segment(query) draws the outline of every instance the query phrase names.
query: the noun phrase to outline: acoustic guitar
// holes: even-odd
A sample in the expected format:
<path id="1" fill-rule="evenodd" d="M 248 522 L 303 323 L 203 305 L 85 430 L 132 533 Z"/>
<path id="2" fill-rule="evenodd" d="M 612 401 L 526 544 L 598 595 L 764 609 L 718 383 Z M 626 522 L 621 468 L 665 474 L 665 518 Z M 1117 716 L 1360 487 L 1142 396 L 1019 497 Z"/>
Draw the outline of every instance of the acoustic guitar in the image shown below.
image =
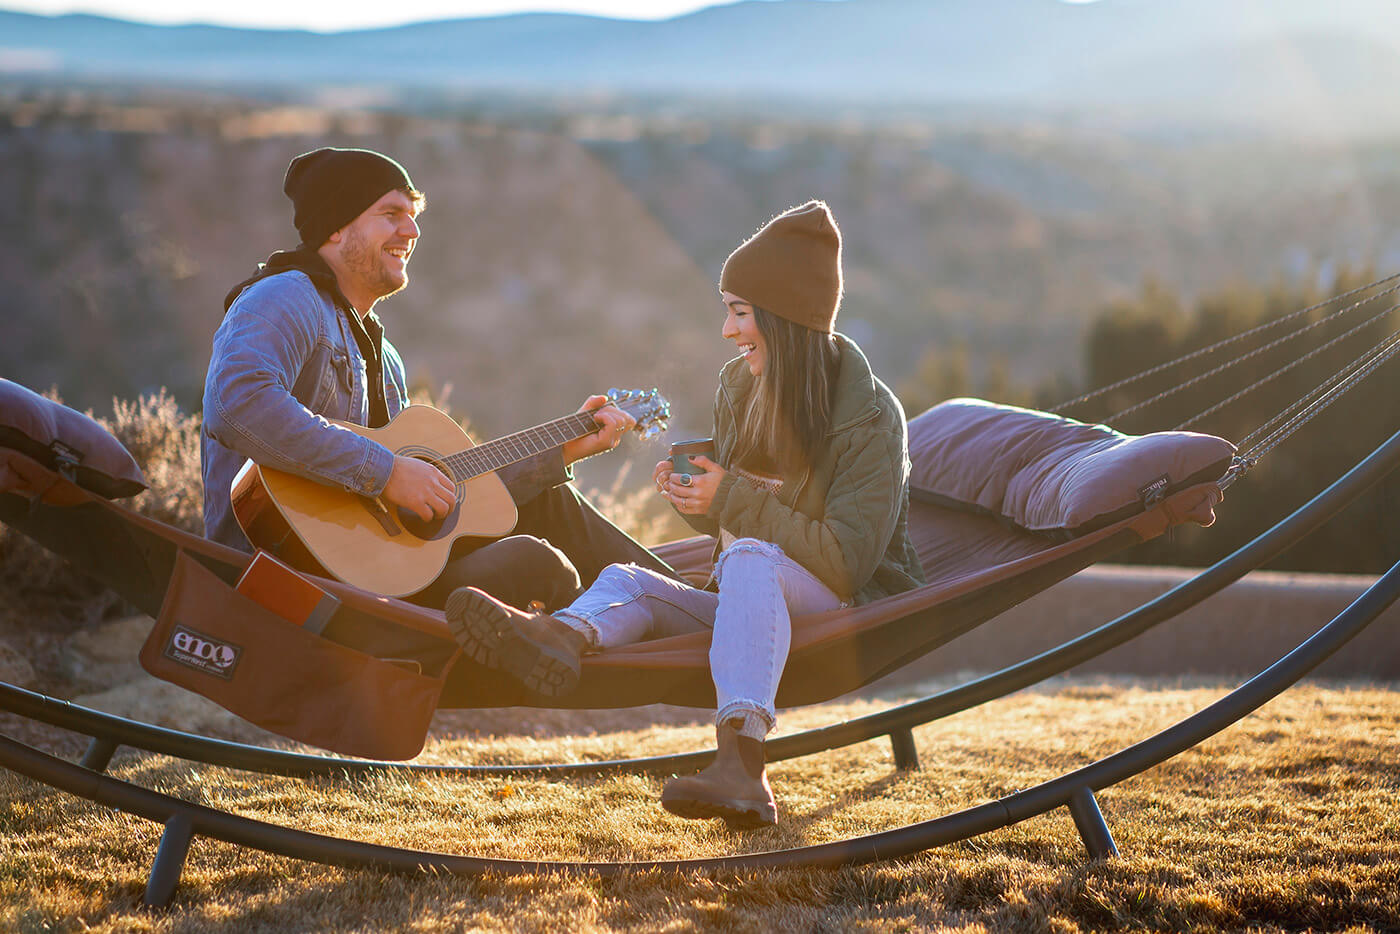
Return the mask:
<path id="1" fill-rule="evenodd" d="M 496 470 L 597 431 L 600 426 L 590 412 L 575 413 L 477 446 L 450 416 L 428 405 L 410 405 L 383 427 L 374 429 L 337 421 L 338 425 L 379 442 L 396 454 L 432 462 L 456 485 L 456 502 L 448 515 L 426 522 L 409 510 L 392 507 L 376 497 L 361 496 L 301 476 L 247 461 L 233 480 L 231 497 L 234 514 L 249 541 L 303 571 L 333 578 L 386 596 L 403 596 L 425 588 L 443 570 L 454 542 L 461 537 L 498 538 L 509 534 L 518 520 L 515 504 Z M 608 400 L 637 419 L 636 429 L 646 438 L 664 431 L 670 412 L 669 402 L 655 390 L 612 390 Z"/>

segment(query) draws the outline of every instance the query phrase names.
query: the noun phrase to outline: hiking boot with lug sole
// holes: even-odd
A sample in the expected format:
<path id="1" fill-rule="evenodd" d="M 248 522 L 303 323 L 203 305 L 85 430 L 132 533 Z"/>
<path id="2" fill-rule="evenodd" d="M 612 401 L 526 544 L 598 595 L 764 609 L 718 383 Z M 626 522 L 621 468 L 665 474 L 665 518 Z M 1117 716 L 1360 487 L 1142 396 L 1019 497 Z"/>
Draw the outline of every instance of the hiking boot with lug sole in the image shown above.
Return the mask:
<path id="1" fill-rule="evenodd" d="M 521 682 L 527 689 L 544 696 L 555 697 L 569 693 L 577 687 L 581 670 L 581 657 L 589 645 L 585 636 L 552 616 L 526 613 L 474 587 L 462 587 L 451 593 L 444 612 L 450 629 L 467 656 L 490 668 L 506 672 Z"/>

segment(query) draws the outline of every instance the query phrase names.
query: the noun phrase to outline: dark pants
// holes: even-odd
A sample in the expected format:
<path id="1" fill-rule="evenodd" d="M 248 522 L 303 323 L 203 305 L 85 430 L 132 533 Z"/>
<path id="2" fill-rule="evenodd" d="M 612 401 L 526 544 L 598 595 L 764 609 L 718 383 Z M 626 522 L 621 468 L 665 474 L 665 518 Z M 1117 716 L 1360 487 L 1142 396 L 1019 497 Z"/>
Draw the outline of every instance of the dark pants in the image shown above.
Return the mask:
<path id="1" fill-rule="evenodd" d="M 632 563 L 678 579 L 678 573 L 608 520 L 569 483 L 548 490 L 518 508 L 518 520 L 512 536 L 500 540 L 462 539 L 456 544 L 442 573 L 431 585 L 409 599 L 421 605 L 442 608 L 453 590 L 468 585 L 477 587 L 519 608 L 537 600 L 551 610 L 567 605 L 611 563 Z"/>

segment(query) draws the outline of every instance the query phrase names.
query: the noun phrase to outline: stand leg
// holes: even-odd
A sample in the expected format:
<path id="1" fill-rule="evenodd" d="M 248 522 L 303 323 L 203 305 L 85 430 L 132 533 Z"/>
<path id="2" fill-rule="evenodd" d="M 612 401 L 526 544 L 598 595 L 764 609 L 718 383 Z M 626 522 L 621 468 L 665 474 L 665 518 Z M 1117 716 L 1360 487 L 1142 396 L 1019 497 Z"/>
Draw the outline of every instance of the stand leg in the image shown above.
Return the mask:
<path id="1" fill-rule="evenodd" d="M 1091 856 L 1096 858 L 1117 857 L 1119 852 L 1090 788 L 1082 786 L 1072 793 L 1068 805 L 1075 824 Z"/>
<path id="2" fill-rule="evenodd" d="M 889 733 L 896 769 L 903 771 L 919 770 L 918 752 L 911 730 L 905 729 Z"/>
<path id="3" fill-rule="evenodd" d="M 179 881 L 193 835 L 192 824 L 188 816 L 181 814 L 176 814 L 168 818 L 148 881 L 144 902 L 147 907 L 163 907 L 169 902 Z"/>
<path id="4" fill-rule="evenodd" d="M 79 763 L 81 767 L 100 773 L 105 771 L 118 746 L 114 740 L 98 737 L 93 737 Z"/>

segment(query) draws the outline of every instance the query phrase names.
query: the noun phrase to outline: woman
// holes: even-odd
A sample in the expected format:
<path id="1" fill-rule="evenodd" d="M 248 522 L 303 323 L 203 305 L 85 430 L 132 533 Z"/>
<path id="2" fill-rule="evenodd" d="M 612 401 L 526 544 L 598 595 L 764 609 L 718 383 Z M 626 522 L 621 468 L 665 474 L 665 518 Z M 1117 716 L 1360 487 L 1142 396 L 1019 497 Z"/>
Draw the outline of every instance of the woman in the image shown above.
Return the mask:
<path id="1" fill-rule="evenodd" d="M 790 646 L 790 616 L 830 610 L 908 590 L 922 582 L 922 572 L 907 533 L 908 461 L 904 414 L 895 396 L 874 375 L 856 344 L 833 330 L 842 290 L 840 233 L 826 205 L 815 200 L 777 216 L 729 256 L 719 283 L 725 316 L 721 334 L 741 352 L 721 372 L 714 413 L 715 459 L 691 458 L 705 472 L 687 476 L 662 460 L 652 474 L 658 489 L 691 525 L 718 538 L 711 589 L 699 589 L 633 565 L 612 565 L 571 605 L 548 616 L 527 614 L 470 587 L 455 591 L 446 608 L 449 623 L 470 656 L 515 675 L 532 690 L 555 697 L 576 687 L 584 652 L 712 628 L 710 659 L 717 700 L 717 759 L 701 773 L 666 783 L 662 806 L 683 817 L 720 817 L 739 827 L 775 824 L 776 807 L 764 768 L 763 740 L 775 724 L 774 700 Z"/>

